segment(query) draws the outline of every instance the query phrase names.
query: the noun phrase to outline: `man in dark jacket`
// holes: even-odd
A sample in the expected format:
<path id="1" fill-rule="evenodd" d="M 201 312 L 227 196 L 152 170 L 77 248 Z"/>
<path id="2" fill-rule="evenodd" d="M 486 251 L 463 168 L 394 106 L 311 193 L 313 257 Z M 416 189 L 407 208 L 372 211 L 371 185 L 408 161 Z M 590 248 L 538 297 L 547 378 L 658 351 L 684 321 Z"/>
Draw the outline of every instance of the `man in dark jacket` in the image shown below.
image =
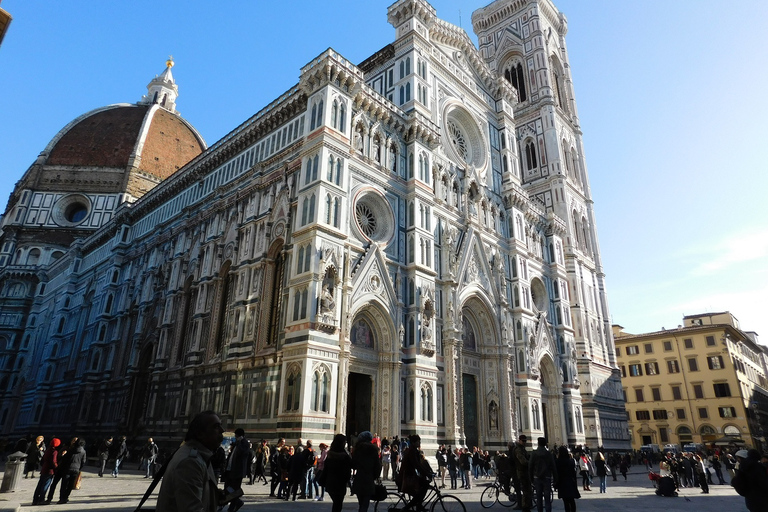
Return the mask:
<path id="1" fill-rule="evenodd" d="M 553 481 L 557 487 L 557 473 L 555 469 L 555 462 L 552 453 L 548 451 L 546 438 L 540 436 L 537 440 L 538 448 L 532 452 L 529 461 L 529 476 L 533 483 L 536 490 L 537 504 L 538 512 L 542 512 L 545 505 L 546 511 L 551 512 L 552 504 L 551 502 L 552 494 L 551 490 Z"/>
<path id="2" fill-rule="evenodd" d="M 518 501 L 523 512 L 530 512 L 532 502 L 531 495 L 531 484 L 529 472 L 529 463 L 530 455 L 526 449 L 527 435 L 521 434 L 514 451 L 514 462 L 517 476 L 520 484 L 521 494 L 521 501 Z"/>
<path id="3" fill-rule="evenodd" d="M 100 469 L 98 475 L 99 477 L 103 477 L 104 471 L 106 467 L 107 461 L 109 457 L 109 453 L 113 443 L 113 438 L 111 437 L 103 439 L 101 443 L 98 448 L 98 456 L 100 465 Z"/>
<path id="4" fill-rule="evenodd" d="M 248 441 L 244 436 L 244 431 L 241 427 L 235 430 L 235 442 L 234 442 L 228 458 L 224 474 L 225 488 L 226 494 L 242 490 L 242 481 L 247 474 L 249 462 L 249 453 L 250 449 Z M 229 505 L 228 512 L 234 512 L 243 506 L 244 502 L 239 498 L 235 498 Z"/>
<path id="5" fill-rule="evenodd" d="M 148 441 L 143 450 L 142 456 L 146 463 L 146 474 L 145 478 L 155 477 L 155 465 L 159 449 L 157 445 L 154 443 L 152 438 L 148 438 Z"/>
<path id="6" fill-rule="evenodd" d="M 112 474 L 113 478 L 117 478 L 119 474 L 119 468 L 124 458 L 126 458 L 128 454 L 128 451 L 126 443 L 126 436 L 121 436 L 117 450 L 115 460 L 115 465 Z"/>
<path id="7" fill-rule="evenodd" d="M 85 444 L 85 440 L 79 439 L 75 447 L 71 447 L 65 456 L 63 462 L 63 474 L 60 491 L 60 497 L 59 504 L 64 504 L 68 503 L 69 496 L 74 487 L 78 477 L 86 460 Z"/>

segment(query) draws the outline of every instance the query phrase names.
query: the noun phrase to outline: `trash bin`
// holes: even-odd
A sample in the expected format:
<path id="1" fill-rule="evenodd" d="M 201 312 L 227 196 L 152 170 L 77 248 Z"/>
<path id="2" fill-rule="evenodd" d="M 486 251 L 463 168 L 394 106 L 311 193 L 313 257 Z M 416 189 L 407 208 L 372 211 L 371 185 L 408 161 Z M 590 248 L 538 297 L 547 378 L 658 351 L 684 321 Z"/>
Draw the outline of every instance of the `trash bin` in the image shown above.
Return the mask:
<path id="1" fill-rule="evenodd" d="M 2 482 L 0 486 L 0 492 L 11 492 L 16 491 L 24 470 L 25 460 L 27 456 L 26 453 L 20 451 L 9 455 L 6 464 Z"/>

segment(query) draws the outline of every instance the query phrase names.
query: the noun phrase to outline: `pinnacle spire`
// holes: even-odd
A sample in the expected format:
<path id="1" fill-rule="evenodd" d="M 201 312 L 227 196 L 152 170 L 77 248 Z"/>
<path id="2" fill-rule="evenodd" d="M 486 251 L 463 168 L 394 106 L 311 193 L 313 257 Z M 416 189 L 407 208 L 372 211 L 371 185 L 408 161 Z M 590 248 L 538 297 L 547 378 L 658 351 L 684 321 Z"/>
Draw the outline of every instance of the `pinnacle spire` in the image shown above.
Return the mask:
<path id="1" fill-rule="evenodd" d="M 166 66 L 162 73 L 151 80 L 147 87 L 147 93 L 139 103 L 146 104 L 158 104 L 162 107 L 170 111 L 175 112 L 175 101 L 178 95 L 178 87 L 175 82 L 171 69 L 175 63 L 171 55 L 166 62 Z"/>

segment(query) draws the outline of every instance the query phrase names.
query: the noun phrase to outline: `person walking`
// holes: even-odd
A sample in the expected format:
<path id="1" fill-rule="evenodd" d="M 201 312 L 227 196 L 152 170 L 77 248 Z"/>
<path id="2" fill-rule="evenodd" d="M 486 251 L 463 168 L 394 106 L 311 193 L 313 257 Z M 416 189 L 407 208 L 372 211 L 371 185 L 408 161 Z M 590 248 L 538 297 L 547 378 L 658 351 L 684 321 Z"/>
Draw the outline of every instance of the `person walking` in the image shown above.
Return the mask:
<path id="1" fill-rule="evenodd" d="M 712 468 L 719 481 L 719 485 L 723 485 L 726 483 L 723 477 L 722 464 L 719 456 L 715 455 L 712 460 Z"/>
<path id="2" fill-rule="evenodd" d="M 228 493 L 242 491 L 242 482 L 248 471 L 250 446 L 242 428 L 235 429 L 235 441 L 231 450 L 225 467 L 224 476 L 225 488 Z M 228 512 L 235 512 L 243 506 L 244 502 L 238 497 L 231 501 L 228 508 Z"/>
<path id="3" fill-rule="evenodd" d="M 216 512 L 219 506 L 217 496 L 217 480 L 210 461 L 216 448 L 221 445 L 224 430 L 217 414 L 213 411 L 205 411 L 196 415 L 189 424 L 184 444 L 176 451 L 166 469 L 158 496 L 156 509 L 165 512 L 184 512 L 188 511 L 207 512 Z"/>
<path id="4" fill-rule="evenodd" d="M 352 465 L 352 459 L 345 449 L 346 443 L 346 436 L 343 434 L 336 434 L 333 439 L 324 462 L 323 478 L 320 484 L 324 486 L 332 501 L 332 508 L 331 512 L 341 512 L 348 483 L 351 475 Z"/>
<path id="5" fill-rule="evenodd" d="M 558 450 L 558 456 L 555 463 L 558 477 L 558 498 L 563 500 L 565 512 L 576 512 L 576 504 L 575 500 L 580 498 L 581 496 L 578 490 L 577 477 L 577 464 L 572 455 L 568 450 L 566 446 L 560 446 Z"/>
<path id="6" fill-rule="evenodd" d="M 609 471 L 604 455 L 598 451 L 594 462 L 596 475 L 599 479 L 600 485 L 599 493 L 606 493 L 607 474 Z"/>
<path id="7" fill-rule="evenodd" d="M 529 471 L 529 463 L 530 455 L 526 449 L 527 435 L 521 434 L 515 447 L 514 455 L 515 457 L 514 462 L 517 476 L 521 489 L 521 500 L 517 503 L 520 503 L 522 512 L 530 512 L 532 503 L 531 494 L 532 489 Z"/>
<path id="8" fill-rule="evenodd" d="M 58 448 L 61 443 L 59 439 L 53 437 L 43 457 L 39 480 L 33 496 L 33 505 L 43 505 L 45 502 L 46 494 L 54 477 L 59 461 L 59 456 Z"/>
<path id="9" fill-rule="evenodd" d="M 618 465 L 619 465 L 618 456 L 615 452 L 609 456 L 608 462 L 613 481 L 617 481 Z"/>
<path id="10" fill-rule="evenodd" d="M 381 464 L 378 449 L 376 445 L 372 443 L 373 437 L 369 431 L 364 431 L 358 435 L 358 440 L 352 453 L 352 466 L 356 471 L 352 487 L 352 491 L 357 497 L 359 507 L 358 512 L 367 512 L 370 502 L 370 500 L 374 493 L 375 481 L 379 476 L 381 471 Z"/>
<path id="11" fill-rule="evenodd" d="M 558 484 L 558 475 L 555 468 L 555 462 L 552 454 L 547 447 L 547 441 L 545 437 L 539 437 L 537 440 L 537 449 L 531 453 L 528 466 L 529 478 L 533 482 L 536 493 L 538 512 L 543 512 L 545 507 L 547 512 L 551 512 L 552 508 L 552 488 L 553 482 L 556 488 Z"/>
<path id="12" fill-rule="evenodd" d="M 314 482 L 319 486 L 320 492 L 319 496 L 316 496 L 315 501 L 324 501 L 325 491 L 325 486 L 321 483 L 325 481 L 323 474 L 325 467 L 325 463 L 328 453 L 328 446 L 324 443 L 319 443 L 320 454 L 317 460 L 317 463 L 314 475 Z M 389 449 L 389 445 L 385 445 L 385 448 Z"/>
<path id="13" fill-rule="evenodd" d="M 66 472 L 66 469 L 64 465 L 64 461 L 67 454 L 71 450 L 73 450 L 80 438 L 74 437 L 68 446 L 62 443 L 59 448 L 58 458 L 59 462 L 52 481 L 48 490 L 48 495 L 44 504 L 49 504 L 52 502 L 57 486 L 64 476 Z"/>
<path id="14" fill-rule="evenodd" d="M 119 474 L 119 469 L 122 462 L 128 455 L 128 451 L 126 443 L 126 436 L 121 436 L 119 440 L 119 444 L 117 450 L 115 460 L 115 465 L 111 475 L 115 478 L 117 478 Z"/>
<path id="15" fill-rule="evenodd" d="M 579 456 L 579 467 L 580 473 L 582 477 L 582 482 L 583 490 L 587 491 L 591 491 L 591 484 L 592 462 L 589 456 L 586 452 L 582 451 Z"/>
<path id="16" fill-rule="evenodd" d="M 627 474 L 629 467 L 629 466 L 628 462 L 626 458 L 622 458 L 620 464 L 619 469 L 621 473 L 625 480 L 626 482 L 627 480 Z"/>
<path id="17" fill-rule="evenodd" d="M 382 470 L 383 474 L 382 479 L 386 481 L 389 479 L 389 475 L 391 464 L 391 450 L 389 445 L 385 445 L 381 452 Z"/>
<path id="18" fill-rule="evenodd" d="M 159 450 L 158 446 L 154 443 L 151 437 L 148 440 L 146 445 L 144 446 L 142 456 L 146 464 L 146 473 L 145 478 L 154 478 L 155 474 L 155 466 Z"/>
<path id="19" fill-rule="evenodd" d="M 702 490 L 702 493 L 707 494 L 709 493 L 709 488 L 706 473 L 706 469 L 703 461 L 699 454 L 695 454 L 692 461 L 694 471 L 698 479 L 698 483 Z"/>
<path id="20" fill-rule="evenodd" d="M 109 458 L 109 453 L 113 443 L 113 437 L 110 437 L 103 439 L 98 447 L 97 454 L 100 466 L 98 474 L 99 477 L 103 477 L 104 472 L 106 468 L 107 462 Z"/>
<path id="21" fill-rule="evenodd" d="M 64 504 L 68 503 L 71 492 L 74 488 L 78 477 L 86 461 L 85 440 L 79 439 L 74 447 L 69 450 L 62 462 L 64 468 L 64 472 L 61 483 L 59 504 Z"/>
<path id="22" fill-rule="evenodd" d="M 447 466 L 450 478 L 451 486 L 450 488 L 453 490 L 457 489 L 458 482 L 457 484 L 459 461 L 459 452 L 457 448 L 452 451 L 448 449 L 447 460 Z"/>
<path id="23" fill-rule="evenodd" d="M 42 459 L 45 452 L 44 436 L 38 436 L 34 441 L 29 443 L 28 449 L 26 451 L 27 456 L 24 470 L 25 474 L 24 478 L 35 478 L 35 471 L 39 470 Z"/>
<path id="24" fill-rule="evenodd" d="M 445 445 L 440 445 L 440 446 L 436 453 L 436 458 L 438 466 L 438 473 L 441 480 L 440 488 L 442 489 L 445 488 L 445 477 L 447 470 L 447 457 Z"/>

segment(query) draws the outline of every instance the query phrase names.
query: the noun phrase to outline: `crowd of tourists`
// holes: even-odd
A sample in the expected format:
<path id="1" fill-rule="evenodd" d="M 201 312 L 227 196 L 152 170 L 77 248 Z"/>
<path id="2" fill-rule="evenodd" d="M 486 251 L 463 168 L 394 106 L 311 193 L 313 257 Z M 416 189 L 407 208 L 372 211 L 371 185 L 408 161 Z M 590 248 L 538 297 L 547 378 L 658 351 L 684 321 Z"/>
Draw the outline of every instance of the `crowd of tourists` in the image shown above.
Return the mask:
<path id="1" fill-rule="evenodd" d="M 232 442 L 222 443 L 220 420 L 212 411 L 196 416 L 183 446 L 169 456 L 164 456 L 150 437 L 139 451 L 139 469 L 145 471 L 145 478 L 155 478 L 153 489 L 167 467 L 179 479 L 189 470 L 178 460 L 180 451 L 188 458 L 199 458 L 201 451 L 211 449 L 197 469 L 212 473 L 210 485 L 204 482 L 199 498 L 212 506 L 203 510 L 221 510 L 222 503 L 228 505 L 227 512 L 235 512 L 244 505 L 242 485 L 269 485 L 270 497 L 283 500 L 326 500 L 326 493 L 333 503 L 332 512 L 339 512 L 348 492 L 356 496 L 360 512 L 366 512 L 382 481 L 394 481 L 399 489 L 411 497 L 411 506 L 418 508 L 433 480 L 438 488 L 471 489 L 480 480 L 496 478 L 504 491 L 514 498 L 514 509 L 530 512 L 535 494 L 538 512 L 551 512 L 552 488 L 563 501 L 566 512 L 574 512 L 582 492 L 591 491 L 596 479 L 598 492 L 606 493 L 609 478 L 616 481 L 620 474 L 625 481 L 632 464 L 645 468 L 659 490 L 667 480 L 674 491 L 700 487 L 703 493 L 709 493 L 709 486 L 730 484 L 745 500 L 750 512 L 768 512 L 768 456 L 763 456 L 756 450 L 729 450 L 715 447 L 695 453 L 606 452 L 585 447 L 548 446 L 546 438 L 538 438 L 532 451 L 524 434 L 502 451 L 491 452 L 475 447 L 455 447 L 440 445 L 434 455 L 435 471 L 421 449 L 419 436 L 384 438 L 367 431 L 349 436 L 337 434 L 330 444 L 299 440 L 294 445 L 281 438 L 272 446 L 264 439 L 254 443 L 247 439 L 242 429 L 237 429 Z M 85 440 L 75 437 L 66 444 L 56 437 L 48 441 L 40 436 L 20 439 L 9 452 L 25 453 L 24 478 L 40 477 L 33 496 L 33 505 L 50 504 L 59 488 L 59 503 L 68 503 L 72 490 L 78 489 L 83 466 L 87 460 Z M 121 466 L 130 455 L 125 436 L 104 438 L 96 444 L 95 452 L 99 477 L 109 474 L 118 479 Z M 167 477 L 166 495 L 172 492 L 174 477 Z M 209 423 L 219 426 L 211 435 Z M 193 425 L 198 420 L 208 426 Z M 171 465 L 162 466 L 163 459 Z"/>

